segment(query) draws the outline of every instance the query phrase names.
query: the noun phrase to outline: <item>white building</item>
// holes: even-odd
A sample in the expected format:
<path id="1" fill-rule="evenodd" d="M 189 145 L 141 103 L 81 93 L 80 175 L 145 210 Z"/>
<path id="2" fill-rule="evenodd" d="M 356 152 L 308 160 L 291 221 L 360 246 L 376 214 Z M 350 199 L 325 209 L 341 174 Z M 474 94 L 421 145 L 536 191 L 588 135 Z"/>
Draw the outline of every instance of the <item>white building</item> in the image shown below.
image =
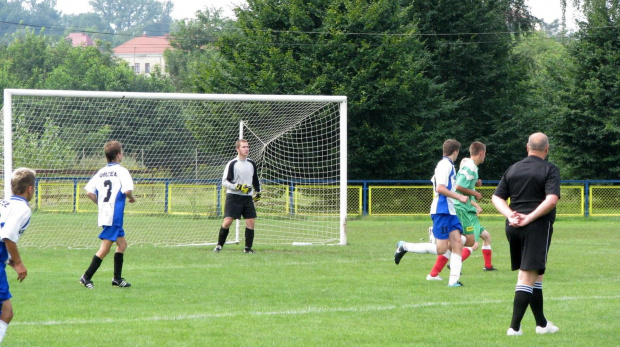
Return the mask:
<path id="1" fill-rule="evenodd" d="M 150 74 L 156 65 L 160 66 L 162 73 L 166 73 L 165 61 L 163 55 L 164 51 L 168 49 L 173 49 L 170 45 L 168 36 L 144 36 L 134 38 L 114 48 L 114 55 L 128 62 L 136 74 Z"/>

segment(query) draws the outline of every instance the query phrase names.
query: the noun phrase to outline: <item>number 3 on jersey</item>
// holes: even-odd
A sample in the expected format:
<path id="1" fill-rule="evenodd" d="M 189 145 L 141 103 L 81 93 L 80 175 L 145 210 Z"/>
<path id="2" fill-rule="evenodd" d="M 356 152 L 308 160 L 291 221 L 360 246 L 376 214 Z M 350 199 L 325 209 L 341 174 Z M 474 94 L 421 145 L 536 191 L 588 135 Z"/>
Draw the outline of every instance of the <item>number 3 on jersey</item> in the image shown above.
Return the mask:
<path id="1" fill-rule="evenodd" d="M 104 180 L 104 187 L 108 188 L 107 189 L 107 192 L 105 197 L 103 201 L 103 202 L 107 202 L 110 200 L 112 189 L 112 183 L 110 180 L 106 180 L 105 182 Z"/>

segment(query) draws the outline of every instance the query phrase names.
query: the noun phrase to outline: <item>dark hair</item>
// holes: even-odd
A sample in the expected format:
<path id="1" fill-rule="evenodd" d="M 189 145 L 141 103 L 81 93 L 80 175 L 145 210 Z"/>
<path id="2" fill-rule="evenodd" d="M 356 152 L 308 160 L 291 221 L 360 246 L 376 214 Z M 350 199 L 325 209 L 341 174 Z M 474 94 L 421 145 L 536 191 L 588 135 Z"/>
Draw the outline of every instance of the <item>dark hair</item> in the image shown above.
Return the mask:
<path id="1" fill-rule="evenodd" d="M 460 151 L 461 146 L 459 142 L 455 140 L 451 139 L 449 139 L 444 142 L 443 147 L 443 154 L 444 156 L 448 156 L 452 155 L 455 151 Z"/>

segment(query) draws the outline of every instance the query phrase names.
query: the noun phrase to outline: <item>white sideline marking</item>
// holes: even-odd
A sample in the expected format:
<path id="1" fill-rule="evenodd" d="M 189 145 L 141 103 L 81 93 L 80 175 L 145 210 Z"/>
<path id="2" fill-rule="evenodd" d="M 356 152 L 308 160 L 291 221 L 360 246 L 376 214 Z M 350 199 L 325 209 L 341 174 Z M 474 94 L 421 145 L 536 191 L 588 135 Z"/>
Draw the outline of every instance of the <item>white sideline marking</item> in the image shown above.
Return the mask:
<path id="1" fill-rule="evenodd" d="M 72 319 L 64 320 L 20 322 L 11 322 L 11 326 L 18 325 L 30 326 L 35 325 L 44 325 L 48 326 L 57 325 L 75 325 L 116 323 L 128 323 L 140 321 L 176 321 L 206 319 L 252 315 L 255 316 L 273 316 L 302 315 L 320 313 L 326 313 L 349 312 L 359 313 L 377 311 L 384 311 L 396 309 L 408 309 L 426 307 L 451 305 L 453 303 L 441 302 L 432 302 L 431 303 L 411 304 L 378 306 L 354 307 L 327 308 L 309 307 L 305 309 L 278 311 L 252 312 L 241 312 L 215 313 L 167 316 L 141 317 L 131 319 L 119 318 L 113 318 L 82 320 L 76 320 Z M 545 301 L 562 301 L 585 300 L 609 300 L 620 299 L 620 295 L 610 296 L 574 297 L 545 298 Z M 458 305 L 478 305 L 482 303 L 491 304 L 508 303 L 513 301 L 511 300 L 487 300 L 464 303 Z"/>

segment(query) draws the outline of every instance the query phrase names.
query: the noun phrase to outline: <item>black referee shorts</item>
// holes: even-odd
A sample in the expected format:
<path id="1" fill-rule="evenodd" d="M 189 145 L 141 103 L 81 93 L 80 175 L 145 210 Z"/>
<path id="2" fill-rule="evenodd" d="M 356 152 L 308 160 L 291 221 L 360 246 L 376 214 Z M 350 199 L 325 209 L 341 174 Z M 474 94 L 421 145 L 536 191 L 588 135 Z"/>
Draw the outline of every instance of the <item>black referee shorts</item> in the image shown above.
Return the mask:
<path id="1" fill-rule="evenodd" d="M 234 219 L 238 219 L 242 216 L 246 219 L 253 219 L 257 217 L 255 207 L 253 201 L 252 196 L 241 195 L 228 193 L 226 195 L 224 217 L 230 217 Z"/>
<path id="2" fill-rule="evenodd" d="M 506 221 L 506 234 L 509 244 L 512 270 L 537 270 L 540 276 L 545 273 L 548 252 L 550 245 L 553 232 L 553 222 L 545 218 L 541 218 L 521 228 L 510 227 Z"/>

